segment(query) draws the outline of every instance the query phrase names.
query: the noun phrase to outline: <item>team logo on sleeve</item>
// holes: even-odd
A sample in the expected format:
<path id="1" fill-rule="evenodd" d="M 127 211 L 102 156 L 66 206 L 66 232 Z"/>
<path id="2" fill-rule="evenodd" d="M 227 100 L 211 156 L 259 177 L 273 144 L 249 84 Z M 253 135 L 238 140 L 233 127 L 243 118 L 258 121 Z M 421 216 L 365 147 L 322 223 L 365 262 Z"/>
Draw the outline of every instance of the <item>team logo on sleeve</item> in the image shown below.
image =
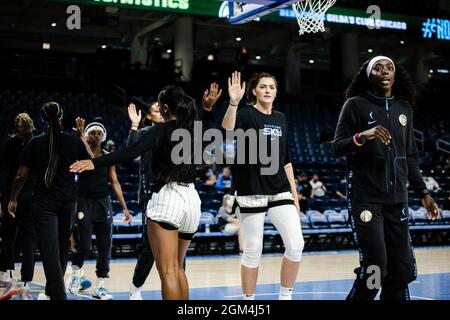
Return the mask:
<path id="1" fill-rule="evenodd" d="M 372 219 L 372 213 L 368 210 L 364 210 L 360 215 L 361 222 L 362 221 L 366 223 L 371 221 Z"/>
<path id="2" fill-rule="evenodd" d="M 77 216 L 79 220 L 82 220 L 84 217 L 84 213 L 80 211 L 80 212 L 77 213 Z"/>
<path id="3" fill-rule="evenodd" d="M 401 125 L 405 127 L 407 124 L 407 119 L 406 115 L 402 114 L 399 117 L 399 121 Z"/>

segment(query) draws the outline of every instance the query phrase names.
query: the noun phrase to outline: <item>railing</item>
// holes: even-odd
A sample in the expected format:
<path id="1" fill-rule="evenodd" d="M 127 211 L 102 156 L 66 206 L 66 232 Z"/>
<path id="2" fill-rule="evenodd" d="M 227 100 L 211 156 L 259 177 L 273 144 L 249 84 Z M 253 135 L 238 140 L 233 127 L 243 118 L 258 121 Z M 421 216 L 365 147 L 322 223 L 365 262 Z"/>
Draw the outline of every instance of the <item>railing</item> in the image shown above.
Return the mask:
<path id="1" fill-rule="evenodd" d="M 445 153 L 450 154 L 450 141 L 445 140 L 442 138 L 436 141 L 437 151 L 440 151 Z"/>
<path id="2" fill-rule="evenodd" d="M 424 149 L 425 144 L 425 140 L 424 133 L 423 132 L 416 129 L 414 129 L 414 136 L 417 143 L 420 143 L 420 149 L 418 150 L 423 151 Z"/>

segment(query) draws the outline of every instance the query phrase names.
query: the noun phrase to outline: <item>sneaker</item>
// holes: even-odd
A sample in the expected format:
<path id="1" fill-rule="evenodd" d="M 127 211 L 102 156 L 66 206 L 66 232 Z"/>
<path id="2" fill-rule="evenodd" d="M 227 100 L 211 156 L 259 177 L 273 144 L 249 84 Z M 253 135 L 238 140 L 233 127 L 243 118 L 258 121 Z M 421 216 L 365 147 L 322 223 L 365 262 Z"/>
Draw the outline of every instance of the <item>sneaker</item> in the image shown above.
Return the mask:
<path id="1" fill-rule="evenodd" d="M 0 300 L 9 300 L 13 298 L 18 292 L 19 294 L 20 288 L 16 285 L 15 281 L 10 281 L 9 283 L 2 294 L 0 294 Z"/>
<path id="2" fill-rule="evenodd" d="M 12 279 L 9 271 L 3 272 L 5 271 L 0 271 L 0 287 L 6 287 L 11 283 Z"/>
<path id="3" fill-rule="evenodd" d="M 50 296 L 48 296 L 44 293 L 39 293 L 38 298 L 37 296 L 37 300 L 50 300 Z"/>
<path id="4" fill-rule="evenodd" d="M 92 282 L 87 278 L 83 276 L 80 279 L 80 286 L 79 290 L 82 291 L 87 289 L 91 287 L 92 286 Z"/>
<path id="5" fill-rule="evenodd" d="M 102 278 L 98 278 L 97 281 L 96 289 L 94 291 L 92 295 L 93 298 L 101 300 L 112 300 L 113 298 L 113 296 L 112 295 L 108 293 L 108 291 L 104 286 L 104 279 Z"/>
<path id="6" fill-rule="evenodd" d="M 73 270 L 73 272 L 70 278 L 69 285 L 69 292 L 73 294 L 78 294 L 80 289 L 81 277 L 81 273 L 80 269 L 76 269 L 78 270 Z"/>
<path id="7" fill-rule="evenodd" d="M 34 300 L 33 296 L 32 296 L 27 287 L 21 287 L 18 292 L 13 299 L 14 300 Z"/>
<path id="8" fill-rule="evenodd" d="M 130 288 L 129 299 L 130 300 L 143 300 L 141 293 L 142 291 L 142 287 L 137 287 L 132 283 Z"/>

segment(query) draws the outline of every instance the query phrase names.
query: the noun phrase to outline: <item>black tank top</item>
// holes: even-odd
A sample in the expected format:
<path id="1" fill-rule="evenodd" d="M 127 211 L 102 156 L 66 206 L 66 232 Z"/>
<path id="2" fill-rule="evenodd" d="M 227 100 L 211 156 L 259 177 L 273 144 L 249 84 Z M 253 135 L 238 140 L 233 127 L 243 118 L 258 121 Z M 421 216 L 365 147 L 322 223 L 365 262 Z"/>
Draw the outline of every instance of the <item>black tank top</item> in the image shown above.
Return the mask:
<path id="1" fill-rule="evenodd" d="M 86 171 L 80 174 L 78 180 L 78 196 L 85 198 L 96 198 L 94 199 L 104 198 L 109 195 L 108 180 L 108 171 L 109 167 L 105 166 L 96 166 L 94 170 L 90 171 Z M 102 150 L 103 156 L 106 152 Z"/>

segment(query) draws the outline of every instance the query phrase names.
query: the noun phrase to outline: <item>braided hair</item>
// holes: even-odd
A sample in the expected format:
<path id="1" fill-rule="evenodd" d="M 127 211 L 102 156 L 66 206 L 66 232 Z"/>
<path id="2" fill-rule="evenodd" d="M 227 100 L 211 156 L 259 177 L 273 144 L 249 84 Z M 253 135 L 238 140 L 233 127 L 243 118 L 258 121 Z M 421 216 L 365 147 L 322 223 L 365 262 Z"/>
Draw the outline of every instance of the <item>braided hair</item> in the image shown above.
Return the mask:
<path id="1" fill-rule="evenodd" d="M 49 148 L 48 150 L 49 154 L 49 160 L 47 168 L 44 177 L 45 187 L 50 188 L 53 182 L 54 178 L 58 165 L 58 161 L 59 159 L 57 151 L 57 147 L 61 131 L 60 122 L 63 116 L 63 111 L 59 104 L 55 102 L 47 102 L 41 109 L 41 116 L 44 121 L 48 124 Z"/>

